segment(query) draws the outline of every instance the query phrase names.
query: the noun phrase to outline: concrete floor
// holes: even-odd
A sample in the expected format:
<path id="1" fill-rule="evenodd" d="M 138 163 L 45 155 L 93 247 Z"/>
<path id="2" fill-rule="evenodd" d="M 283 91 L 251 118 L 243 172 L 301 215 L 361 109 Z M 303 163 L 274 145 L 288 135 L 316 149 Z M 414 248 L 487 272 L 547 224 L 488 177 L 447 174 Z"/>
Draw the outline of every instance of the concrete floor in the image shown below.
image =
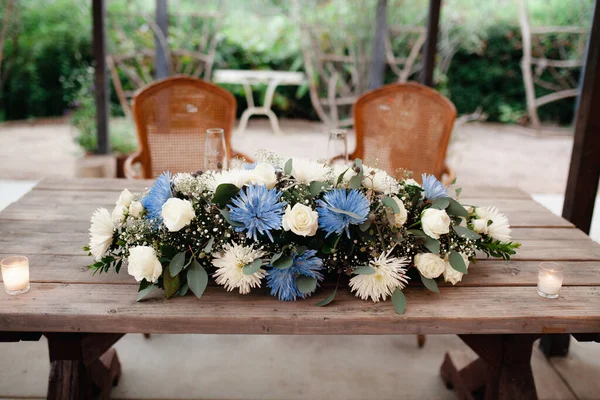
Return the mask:
<path id="1" fill-rule="evenodd" d="M 456 337 L 449 335 L 429 336 L 425 349 L 417 349 L 415 336 L 288 336 L 186 335 L 174 336 L 154 335 L 148 340 L 139 335 L 128 335 L 116 345 L 123 368 L 123 378 L 112 394 L 118 399 L 453 399 L 453 393 L 445 388 L 437 375 L 444 353 L 450 349 L 470 350 Z M 459 178 L 459 183 L 510 186 L 518 186 L 556 213 L 560 214 L 572 143 L 568 130 L 553 130 L 535 134 L 525 128 L 476 123 L 459 127 L 453 137 L 448 157 Z M 27 192 L 38 180 L 48 176 L 73 176 L 78 154 L 77 148 L 72 144 L 68 124 L 26 125 L 0 127 L 0 209 Z M 547 361 L 536 347 L 532 362 L 540 399 L 600 399 L 600 345 L 573 342 L 568 358 Z M 32 343 L 0 343 L 0 399 L 45 397 L 48 372 L 47 344 L 43 341 Z M 252 120 L 246 134 L 234 136 L 233 145 L 249 154 L 260 148 L 268 148 L 287 155 L 316 157 L 326 157 L 327 135 L 322 125 L 303 121 L 281 121 L 285 136 L 272 136 L 264 120 Z M 596 239 L 600 240 L 600 223 L 596 217 L 592 229 Z"/>

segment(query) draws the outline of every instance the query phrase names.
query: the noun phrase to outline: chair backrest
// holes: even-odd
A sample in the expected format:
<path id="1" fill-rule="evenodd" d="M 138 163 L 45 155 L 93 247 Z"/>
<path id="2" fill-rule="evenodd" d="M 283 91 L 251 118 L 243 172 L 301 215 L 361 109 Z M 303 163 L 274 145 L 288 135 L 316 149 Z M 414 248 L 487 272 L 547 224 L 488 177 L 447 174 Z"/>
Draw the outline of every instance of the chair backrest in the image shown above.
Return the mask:
<path id="1" fill-rule="evenodd" d="M 411 170 L 419 182 L 422 173 L 432 174 L 440 178 L 445 169 L 445 157 L 456 114 L 455 106 L 445 97 L 431 88 L 415 83 L 398 83 L 384 86 L 361 96 L 354 105 L 354 117 L 357 146 L 351 158 L 360 158 L 370 165 L 375 165 L 391 173 L 400 168 Z"/>
<path id="2" fill-rule="evenodd" d="M 191 172 L 204 168 L 205 138 L 206 130 L 210 128 L 224 128 L 228 155 L 231 159 L 232 154 L 230 141 L 235 119 L 236 101 L 232 94 L 217 86 L 198 79 L 182 76 L 174 76 L 153 83 L 140 90 L 133 98 L 132 110 L 137 129 L 140 148 L 140 158 L 143 171 L 143 178 L 153 178 L 168 170 L 173 173 L 182 172 Z"/>

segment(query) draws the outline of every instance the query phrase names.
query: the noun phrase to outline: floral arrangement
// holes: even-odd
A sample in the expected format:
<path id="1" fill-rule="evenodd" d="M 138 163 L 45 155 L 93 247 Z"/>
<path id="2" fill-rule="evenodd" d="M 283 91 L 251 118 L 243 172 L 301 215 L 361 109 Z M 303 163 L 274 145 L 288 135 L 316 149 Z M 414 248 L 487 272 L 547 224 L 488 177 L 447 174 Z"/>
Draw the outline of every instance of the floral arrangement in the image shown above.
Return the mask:
<path id="1" fill-rule="evenodd" d="M 164 289 L 167 298 L 192 291 L 198 298 L 202 296 L 210 276 L 227 290 L 246 294 L 257 287 L 266 286 L 272 295 L 283 301 L 306 298 L 316 291 L 326 277 L 331 276 L 337 284 L 348 279 L 350 290 L 363 300 L 382 301 L 390 298 L 398 313 L 404 313 L 406 301 L 402 291 L 410 281 L 420 279 L 427 289 L 438 292 L 436 278 L 455 284 L 461 280 L 478 251 L 494 257 L 509 259 L 519 244 L 511 241 L 508 219 L 495 208 L 461 205 L 435 177 L 423 174 L 420 186 L 408 171 L 399 170 L 396 179 L 382 170 L 366 166 L 357 158 L 351 166 L 331 165 L 322 162 L 293 158 L 286 161 L 273 153 L 263 152 L 258 163 L 250 164 L 235 159 L 230 170 L 161 175 L 150 189 L 134 195 L 125 189 L 120 195 L 111 214 L 106 208 L 97 209 L 91 218 L 90 243 L 84 248 L 96 261 L 89 267 L 96 272 L 107 272 L 112 267 L 118 272 L 126 261 L 128 273 L 140 283 L 138 301 L 155 286 Z M 336 285 L 335 291 L 317 305 L 321 306 L 331 303 L 338 289 Z"/>

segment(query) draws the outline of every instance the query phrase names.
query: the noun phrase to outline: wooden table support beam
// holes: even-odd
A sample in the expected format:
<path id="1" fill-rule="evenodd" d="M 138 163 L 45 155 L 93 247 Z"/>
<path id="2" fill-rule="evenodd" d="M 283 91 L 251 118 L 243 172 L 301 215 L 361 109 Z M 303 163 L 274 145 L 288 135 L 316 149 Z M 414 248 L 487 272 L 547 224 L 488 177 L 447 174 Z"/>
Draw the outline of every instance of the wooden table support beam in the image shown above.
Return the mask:
<path id="1" fill-rule="evenodd" d="M 449 353 L 445 358 L 440 370 L 440 374 L 447 387 L 454 390 L 458 399 L 471 400 L 482 398 L 486 400 L 537 400 L 537 394 L 531 366 L 531 358 L 533 342 L 541 335 L 517 335 L 508 334 L 504 335 L 458 335 L 462 340 L 478 354 L 479 358 L 461 370 L 457 370 Z"/>
<path id="2" fill-rule="evenodd" d="M 122 334 L 94 334 L 50 333 L 45 335 L 48 340 L 50 359 L 51 365 L 47 398 L 53 400 L 69 400 L 98 398 L 103 400 L 110 399 L 111 388 L 117 385 L 121 374 L 120 364 L 115 350 L 110 347 L 124 335 Z"/>

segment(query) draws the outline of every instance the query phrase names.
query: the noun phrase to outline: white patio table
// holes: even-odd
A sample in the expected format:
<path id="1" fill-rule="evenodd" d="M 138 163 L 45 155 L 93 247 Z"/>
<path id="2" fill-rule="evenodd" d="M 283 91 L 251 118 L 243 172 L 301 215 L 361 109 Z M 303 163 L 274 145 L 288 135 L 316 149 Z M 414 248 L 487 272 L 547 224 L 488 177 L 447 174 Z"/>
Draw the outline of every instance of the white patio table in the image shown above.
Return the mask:
<path id="1" fill-rule="evenodd" d="M 281 85 L 301 85 L 305 80 L 305 75 L 299 72 L 261 70 L 232 70 L 224 69 L 214 71 L 213 81 L 216 83 L 237 84 L 243 85 L 248 105 L 248 107 L 243 113 L 240 119 L 240 123 L 237 130 L 240 134 L 245 131 L 249 118 L 254 115 L 266 115 L 269 119 L 274 133 L 278 135 L 282 134 L 277 117 L 271 109 L 273 99 L 276 88 Z M 262 83 L 268 85 L 264 100 L 262 106 L 255 106 L 251 86 Z"/>

